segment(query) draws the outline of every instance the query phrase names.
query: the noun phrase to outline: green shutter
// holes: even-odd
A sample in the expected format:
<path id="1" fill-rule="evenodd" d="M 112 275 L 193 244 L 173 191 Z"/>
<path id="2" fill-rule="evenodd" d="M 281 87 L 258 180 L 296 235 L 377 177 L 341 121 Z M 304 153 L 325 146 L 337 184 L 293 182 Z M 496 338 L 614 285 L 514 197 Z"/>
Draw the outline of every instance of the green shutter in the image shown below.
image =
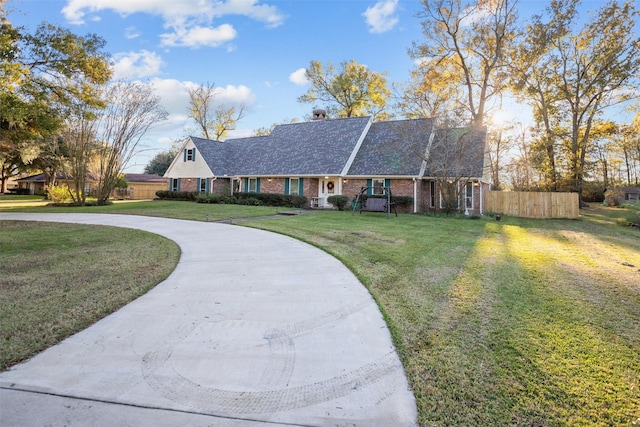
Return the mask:
<path id="1" fill-rule="evenodd" d="M 187 160 L 187 151 L 186 147 L 183 151 L 183 161 L 186 162 Z"/>
<path id="2" fill-rule="evenodd" d="M 210 192 L 210 180 L 208 179 L 206 179 L 205 186 L 205 191 L 208 195 Z"/>
<path id="3" fill-rule="evenodd" d="M 288 179 L 285 179 L 285 185 L 284 194 L 288 195 L 289 193 L 290 195 L 290 178 L 286 178 Z"/>
<path id="4" fill-rule="evenodd" d="M 298 193 L 299 195 L 303 195 L 303 187 L 304 189 L 303 182 L 303 178 L 299 178 L 299 189 Z"/>
<path id="5" fill-rule="evenodd" d="M 199 192 L 200 191 L 201 179 L 202 178 L 197 178 L 196 187 L 196 192 Z"/>
<path id="6" fill-rule="evenodd" d="M 373 187 L 373 180 L 371 179 L 367 179 L 366 183 L 367 189 L 367 195 L 371 195 L 373 192 L 372 185 Z"/>
<path id="7" fill-rule="evenodd" d="M 194 147 L 192 150 L 192 161 L 195 161 L 196 154 L 196 150 Z"/>
<path id="8" fill-rule="evenodd" d="M 181 183 L 181 178 L 178 178 L 177 185 L 177 191 L 180 191 Z"/>
<path id="9" fill-rule="evenodd" d="M 257 181 L 256 186 L 256 193 L 259 193 L 260 191 L 260 178 L 257 178 L 256 181 Z"/>
<path id="10" fill-rule="evenodd" d="M 245 187 L 244 191 L 245 193 L 249 192 L 249 178 L 245 178 Z"/>
<path id="11" fill-rule="evenodd" d="M 391 179 L 385 179 L 384 184 L 386 188 L 390 188 L 391 184 Z"/>

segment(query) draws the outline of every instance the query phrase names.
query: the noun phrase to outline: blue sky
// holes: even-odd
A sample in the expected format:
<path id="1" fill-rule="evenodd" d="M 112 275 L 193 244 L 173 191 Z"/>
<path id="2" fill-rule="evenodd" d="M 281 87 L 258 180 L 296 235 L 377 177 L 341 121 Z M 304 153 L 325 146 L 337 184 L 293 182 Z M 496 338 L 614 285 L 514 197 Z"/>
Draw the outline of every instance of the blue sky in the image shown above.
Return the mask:
<path id="1" fill-rule="evenodd" d="M 420 20 L 416 15 L 423 8 L 420 0 L 10 0 L 8 6 L 11 24 L 33 29 L 43 20 L 66 27 L 77 34 L 97 33 L 107 41 L 106 51 L 111 52 L 116 78 L 145 81 L 155 87 L 170 115 L 167 121 L 156 126 L 144 139 L 144 149 L 127 168 L 126 172 L 140 172 L 155 154 L 168 149 L 179 138 L 185 136 L 193 125 L 187 118 L 188 89 L 204 83 L 216 84 L 218 101 L 228 106 L 246 105 L 248 113 L 228 137 L 249 136 L 254 130 L 293 119 L 304 120 L 311 112 L 313 105 L 297 103 L 297 98 L 306 92 L 309 86 L 303 79 L 303 71 L 313 59 L 334 64 L 353 59 L 376 72 L 386 72 L 389 83 L 407 81 L 414 63 L 407 53 L 413 42 L 422 39 Z M 521 0 L 520 16 L 540 12 L 549 3 L 545 0 Z M 599 0 L 584 1 L 587 10 L 602 4 Z"/>

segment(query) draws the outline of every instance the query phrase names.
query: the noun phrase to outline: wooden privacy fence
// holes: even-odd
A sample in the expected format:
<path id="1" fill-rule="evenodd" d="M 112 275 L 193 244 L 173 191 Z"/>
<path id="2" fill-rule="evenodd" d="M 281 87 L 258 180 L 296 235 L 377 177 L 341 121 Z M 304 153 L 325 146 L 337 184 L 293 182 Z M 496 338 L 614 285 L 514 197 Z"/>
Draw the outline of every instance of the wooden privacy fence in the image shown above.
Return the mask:
<path id="1" fill-rule="evenodd" d="M 564 218 L 577 219 L 579 216 L 579 198 L 577 193 L 541 192 L 512 192 L 490 191 L 485 193 L 485 203 L 484 210 L 488 212 L 526 218 Z"/>

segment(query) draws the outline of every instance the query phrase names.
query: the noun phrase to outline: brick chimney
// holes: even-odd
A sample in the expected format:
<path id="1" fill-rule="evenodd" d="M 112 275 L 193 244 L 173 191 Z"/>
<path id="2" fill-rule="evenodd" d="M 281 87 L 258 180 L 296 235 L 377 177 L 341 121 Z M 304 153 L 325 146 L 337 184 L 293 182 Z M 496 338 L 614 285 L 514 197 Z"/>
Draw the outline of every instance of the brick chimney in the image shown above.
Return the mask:
<path id="1" fill-rule="evenodd" d="M 314 109 L 312 113 L 312 120 L 325 120 L 327 119 L 326 115 L 326 111 L 323 109 Z"/>

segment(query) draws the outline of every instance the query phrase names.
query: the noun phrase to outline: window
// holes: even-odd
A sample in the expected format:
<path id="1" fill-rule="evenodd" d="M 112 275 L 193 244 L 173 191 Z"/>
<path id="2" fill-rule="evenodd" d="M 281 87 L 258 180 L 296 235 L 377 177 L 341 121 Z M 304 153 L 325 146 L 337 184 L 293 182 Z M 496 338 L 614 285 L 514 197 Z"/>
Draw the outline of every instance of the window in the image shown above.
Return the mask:
<path id="1" fill-rule="evenodd" d="M 200 186 L 199 191 L 202 192 L 206 193 L 208 189 L 207 186 L 208 181 L 207 178 L 204 178 L 200 179 Z"/>
<path id="2" fill-rule="evenodd" d="M 473 183 L 468 181 L 465 185 L 465 208 L 469 209 L 473 209 Z"/>
<path id="3" fill-rule="evenodd" d="M 430 206 L 431 208 L 435 208 L 436 204 L 436 182 L 434 181 L 430 181 L 429 186 L 430 184 Z"/>
<path id="4" fill-rule="evenodd" d="M 385 194 L 385 180 L 383 179 L 374 179 L 372 180 L 373 194 L 376 195 L 381 195 Z"/>
<path id="5" fill-rule="evenodd" d="M 184 161 L 195 161 L 195 148 L 190 148 L 192 149 L 185 149 L 184 154 Z"/>
<path id="6" fill-rule="evenodd" d="M 300 182 L 299 178 L 290 178 L 289 181 L 289 190 L 288 194 L 293 195 L 299 195 L 299 186 Z"/>
<path id="7" fill-rule="evenodd" d="M 180 186 L 179 179 L 177 178 L 172 178 L 170 181 L 170 191 L 179 191 Z"/>
<path id="8" fill-rule="evenodd" d="M 248 192 L 258 192 L 258 179 L 256 178 L 248 178 Z"/>

